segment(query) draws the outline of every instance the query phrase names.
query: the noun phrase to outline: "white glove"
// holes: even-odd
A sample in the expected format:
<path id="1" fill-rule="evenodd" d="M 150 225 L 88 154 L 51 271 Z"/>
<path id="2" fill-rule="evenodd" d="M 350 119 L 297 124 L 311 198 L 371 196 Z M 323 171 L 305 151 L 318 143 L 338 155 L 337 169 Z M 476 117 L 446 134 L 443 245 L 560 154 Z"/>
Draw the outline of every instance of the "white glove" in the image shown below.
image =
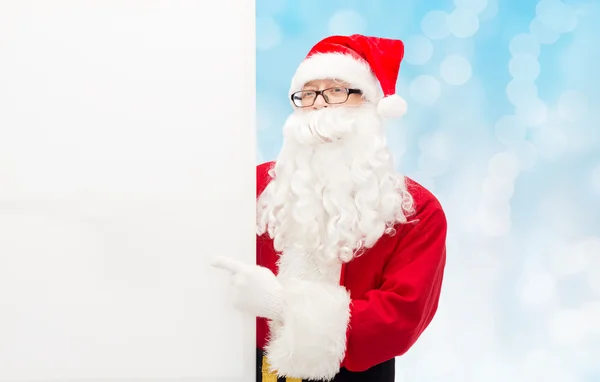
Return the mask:
<path id="1" fill-rule="evenodd" d="M 229 271 L 232 275 L 233 297 L 233 304 L 239 310 L 257 317 L 261 317 L 273 320 L 281 320 L 282 312 L 282 286 L 274 273 L 267 268 L 255 265 L 249 265 L 230 258 L 220 257 L 212 262 L 211 266 Z"/>

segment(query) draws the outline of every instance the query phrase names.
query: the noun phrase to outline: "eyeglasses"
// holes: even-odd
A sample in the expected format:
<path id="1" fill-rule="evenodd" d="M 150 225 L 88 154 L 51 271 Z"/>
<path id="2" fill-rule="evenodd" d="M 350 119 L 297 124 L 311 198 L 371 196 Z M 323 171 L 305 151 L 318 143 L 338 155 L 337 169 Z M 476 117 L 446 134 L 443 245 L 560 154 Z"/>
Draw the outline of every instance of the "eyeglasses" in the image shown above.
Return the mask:
<path id="1" fill-rule="evenodd" d="M 351 94 L 362 94 L 362 91 L 358 89 L 350 89 L 342 87 L 335 87 L 322 90 L 307 90 L 295 92 L 291 95 L 291 99 L 295 106 L 300 108 L 313 106 L 318 96 L 321 95 L 327 104 L 340 104 L 346 102 Z"/>

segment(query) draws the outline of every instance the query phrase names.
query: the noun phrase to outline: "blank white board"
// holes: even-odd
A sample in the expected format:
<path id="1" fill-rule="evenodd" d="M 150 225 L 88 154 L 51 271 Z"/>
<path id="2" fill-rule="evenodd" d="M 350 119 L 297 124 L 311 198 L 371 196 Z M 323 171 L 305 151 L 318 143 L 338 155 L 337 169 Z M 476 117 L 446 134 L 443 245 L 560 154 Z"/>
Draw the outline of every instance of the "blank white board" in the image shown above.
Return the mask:
<path id="1" fill-rule="evenodd" d="M 0 381 L 126 380 L 249 381 L 254 377 L 254 319 L 234 312 L 227 299 L 228 276 L 208 266 L 214 255 L 226 255 L 253 263 L 255 247 L 255 81 L 254 2 L 233 0 L 205 1 L 156 0 L 154 1 L 6 1 L 0 3 Z"/>

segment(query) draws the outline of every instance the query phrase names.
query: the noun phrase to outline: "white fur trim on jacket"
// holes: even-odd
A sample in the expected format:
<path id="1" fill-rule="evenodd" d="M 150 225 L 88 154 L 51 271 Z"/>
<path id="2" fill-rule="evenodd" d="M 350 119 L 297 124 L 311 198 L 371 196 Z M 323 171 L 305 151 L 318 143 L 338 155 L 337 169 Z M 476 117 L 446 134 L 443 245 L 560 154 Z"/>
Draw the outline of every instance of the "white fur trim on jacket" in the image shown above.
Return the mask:
<path id="1" fill-rule="evenodd" d="M 353 87 L 360 89 L 367 100 L 376 104 L 381 98 L 381 93 L 378 80 L 372 72 L 369 65 L 365 61 L 359 60 L 347 54 L 337 53 L 328 53 L 326 54 L 314 54 L 303 61 L 298 68 L 292 80 L 289 95 L 302 89 L 305 84 L 310 81 L 320 79 L 335 79 L 347 82 Z"/>
<path id="2" fill-rule="evenodd" d="M 271 335 L 265 350 L 267 358 L 273 371 L 281 377 L 289 377 L 316 380 L 330 380 L 339 372 L 341 363 L 344 359 L 346 348 L 347 331 L 350 317 L 350 295 L 344 287 L 329 283 L 292 279 L 284 280 L 284 305 L 283 322 L 269 322 Z"/>

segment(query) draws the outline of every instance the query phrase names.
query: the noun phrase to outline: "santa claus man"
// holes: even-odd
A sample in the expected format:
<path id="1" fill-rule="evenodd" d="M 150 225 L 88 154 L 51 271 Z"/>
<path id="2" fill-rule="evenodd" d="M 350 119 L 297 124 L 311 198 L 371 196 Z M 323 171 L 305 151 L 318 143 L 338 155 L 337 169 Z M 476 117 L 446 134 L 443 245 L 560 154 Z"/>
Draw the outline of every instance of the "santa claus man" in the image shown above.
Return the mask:
<path id="1" fill-rule="evenodd" d="M 406 353 L 430 323 L 437 309 L 445 264 L 446 218 L 438 200 L 419 184 L 397 172 L 386 144 L 383 118 L 403 116 L 407 104 L 395 93 L 396 81 L 404 51 L 403 43 L 398 40 L 353 35 L 328 37 L 316 44 L 298 68 L 291 83 L 290 100 L 294 109 L 284 126 L 284 143 L 277 160 L 257 166 L 257 264 L 243 264 L 228 258 L 218 258 L 213 265 L 231 272 L 236 308 L 257 317 L 257 380 L 263 382 L 342 381 L 394 382 L 395 358 Z"/>

